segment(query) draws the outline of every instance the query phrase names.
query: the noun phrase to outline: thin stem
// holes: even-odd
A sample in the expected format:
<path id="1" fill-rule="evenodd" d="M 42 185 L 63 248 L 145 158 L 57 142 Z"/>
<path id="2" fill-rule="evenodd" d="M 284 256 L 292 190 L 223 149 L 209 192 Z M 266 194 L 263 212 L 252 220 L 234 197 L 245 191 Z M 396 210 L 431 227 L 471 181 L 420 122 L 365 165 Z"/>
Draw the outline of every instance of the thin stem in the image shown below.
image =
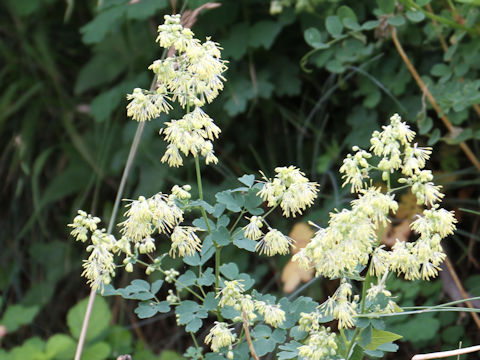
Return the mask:
<path id="1" fill-rule="evenodd" d="M 246 209 L 242 209 L 239 215 L 234 223 L 231 228 L 229 232 L 232 233 L 235 229 L 239 222 L 242 218 L 246 211 L 244 210 Z"/>
<path id="2" fill-rule="evenodd" d="M 412 357 L 412 360 L 419 360 L 436 359 L 457 356 L 464 354 L 480 351 L 480 345 L 475 345 L 477 346 L 473 346 L 465 348 L 454 350 L 424 354 L 419 354 Z"/>
<path id="3" fill-rule="evenodd" d="M 245 310 L 242 310 L 243 326 L 244 331 L 245 329 L 245 333 L 250 352 L 254 360 L 259 360 L 259 359 L 253 346 L 253 344 L 248 327 L 248 319 Z"/>
<path id="4" fill-rule="evenodd" d="M 108 224 L 107 233 L 111 233 L 114 225 L 120 203 L 124 190 L 138 147 L 145 126 L 145 122 L 139 122 L 134 139 L 131 146 L 127 160 L 122 176 L 120 184 L 118 189 L 111 216 Z M 91 314 L 95 299 L 96 291 L 92 289 L 90 292 L 88 304 L 84 317 L 81 331 L 77 345 L 75 356 L 74 360 L 80 360 L 82 353 Z M 153 80 L 152 87 L 156 80 Z"/>
<path id="5" fill-rule="evenodd" d="M 395 27 L 391 27 L 391 33 L 392 39 L 397 50 L 400 56 L 406 65 L 416 82 L 422 92 L 427 98 L 434 109 L 450 133 L 454 133 L 454 127 L 450 121 L 443 113 L 432 94 L 428 89 L 426 85 L 423 81 L 415 68 L 410 61 L 401 44 L 397 36 L 397 32 Z M 463 151 L 467 156 L 473 165 L 480 171 L 480 162 L 475 155 L 468 145 L 464 142 L 460 142 L 459 145 Z"/>

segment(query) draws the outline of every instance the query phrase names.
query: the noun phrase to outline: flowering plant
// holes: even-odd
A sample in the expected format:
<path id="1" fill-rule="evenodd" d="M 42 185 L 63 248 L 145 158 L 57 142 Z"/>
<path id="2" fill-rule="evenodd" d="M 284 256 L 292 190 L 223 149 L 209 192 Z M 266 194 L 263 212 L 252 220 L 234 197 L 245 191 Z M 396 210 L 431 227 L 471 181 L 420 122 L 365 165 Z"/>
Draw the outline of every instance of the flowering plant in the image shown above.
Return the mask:
<path id="1" fill-rule="evenodd" d="M 432 150 L 412 143 L 415 133 L 395 114 L 389 124 L 373 134 L 369 151 L 354 147 L 339 170 L 357 198 L 351 202 L 351 208 L 332 213 L 327 227 L 319 228 L 309 244 L 293 256 L 305 268 L 314 268 L 318 276 L 341 280 L 338 289 L 322 305 L 307 297 L 276 298 L 253 290 L 254 281 L 248 274 L 240 273 L 236 263 L 221 263 L 221 250 L 229 246 L 269 256 L 288 254 L 294 241 L 270 225 L 267 216 L 280 206 L 284 217 L 296 217 L 312 205 L 320 189 L 294 166 L 276 168 L 273 179 L 263 175 L 257 182 L 254 175 L 244 175 L 238 179 L 243 186 L 217 193 L 215 205 L 204 201 L 199 158 L 204 158 L 206 165 L 218 163 L 212 143 L 220 135 L 220 129 L 201 107 L 214 99 L 222 89 L 227 63 L 221 59 L 220 46 L 209 39 L 202 43 L 191 30 L 182 26 L 178 15 L 165 16 L 165 23 L 159 27 L 158 43 L 172 55 L 164 59 L 155 61 L 149 68 L 155 73 L 154 90 L 135 89 L 128 97 L 127 115 L 142 123 L 169 112 L 176 101 L 186 113 L 181 119 L 168 121 L 160 131 L 168 145 L 161 161 L 172 167 L 183 166 L 183 156 L 194 156 L 199 199 L 192 199 L 191 185 L 175 185 L 168 194 L 162 193 L 127 201 L 124 221 L 119 224 L 119 238 L 98 227 L 100 219 L 80 210 L 70 226 L 72 236 L 88 245 L 89 258 L 83 264 L 84 274 L 92 288 L 106 295 L 117 295 L 140 301 L 135 311 L 140 318 L 147 318 L 174 308 L 178 324 L 191 334 L 194 346 L 187 349 L 185 356 L 194 359 L 255 358 L 275 352 L 280 359 L 354 359 L 363 354 L 381 356 L 384 351 L 395 351 L 397 335 L 383 330 L 382 316 L 402 311 L 386 286 L 387 277 L 395 274 L 409 280 L 435 278 L 445 255 L 439 242 L 455 230 L 454 214 L 438 206 L 443 196 L 433 181 L 432 173 L 424 168 Z M 399 208 L 394 194 L 409 189 L 426 209 L 410 225 L 420 236 L 415 242 L 398 242 L 389 250 L 379 242 L 390 215 Z M 132 273 L 134 265 L 143 266 L 147 275 L 158 271 L 163 278 L 152 283 L 136 279 L 127 288 L 116 289 L 110 284 L 119 268 Z M 182 273 L 164 266 L 164 258 L 180 256 L 191 269 Z M 167 238 L 171 242 L 169 254 L 156 254 L 157 241 Z M 166 300 L 158 299 L 157 294 L 164 284 L 170 287 Z M 211 328 L 203 340 L 196 337 L 204 322 Z M 339 334 L 322 325 L 335 320 L 338 324 Z M 185 221 L 187 213 L 200 213 L 191 223 Z M 205 354 L 199 341 L 203 341 L 212 351 Z M 375 173 L 379 174 L 383 184 L 373 183 Z M 115 263 L 116 255 L 123 257 L 122 266 Z M 209 315 L 217 320 L 208 325 Z M 362 289 L 357 293 L 358 282 Z"/>

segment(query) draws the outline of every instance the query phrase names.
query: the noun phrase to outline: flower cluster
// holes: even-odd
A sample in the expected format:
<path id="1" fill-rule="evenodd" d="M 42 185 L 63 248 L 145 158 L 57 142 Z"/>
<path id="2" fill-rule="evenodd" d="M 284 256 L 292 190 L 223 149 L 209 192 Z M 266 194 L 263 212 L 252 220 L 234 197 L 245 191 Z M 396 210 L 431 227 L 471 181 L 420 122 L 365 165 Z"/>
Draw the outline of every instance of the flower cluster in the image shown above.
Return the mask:
<path id="1" fill-rule="evenodd" d="M 322 326 L 317 329 L 313 331 L 311 331 L 304 345 L 298 347 L 298 352 L 299 356 L 303 359 L 312 360 L 317 360 L 328 359 L 332 356 L 336 356 L 336 351 L 338 346 L 336 342 L 336 335 L 330 331 L 330 328 L 326 328 Z"/>
<path id="2" fill-rule="evenodd" d="M 206 336 L 205 341 L 206 344 L 210 344 L 211 349 L 215 352 L 219 352 L 220 349 L 232 345 L 236 338 L 236 335 L 232 333 L 232 330 L 228 326 L 228 324 L 224 322 L 220 322 L 216 321 L 214 326 L 210 330 L 208 335 Z"/>
<path id="3" fill-rule="evenodd" d="M 212 140 L 219 137 L 220 129 L 214 123 L 212 119 L 197 106 L 191 113 L 187 113 L 182 119 L 166 122 L 166 128 L 160 132 L 164 134 L 164 138 L 169 144 L 165 153 L 161 160 L 163 162 L 167 162 L 170 167 L 177 167 L 183 165 L 183 160 L 180 153 L 183 153 L 186 157 L 189 153 L 196 157 L 199 155 L 206 157 L 206 164 L 212 163 L 216 164 L 218 160 L 214 154 Z"/>
<path id="4" fill-rule="evenodd" d="M 167 127 L 162 131 L 165 139 L 168 143 L 167 149 L 161 161 L 166 162 L 169 166 L 176 167 L 183 165 L 181 153 L 185 155 L 191 154 L 195 157 L 204 155 L 207 164 L 211 163 L 216 164 L 218 160 L 214 154 L 212 141 L 219 136 L 220 130 L 209 116 L 203 112 L 200 107 L 216 98 L 223 87 L 224 78 L 221 74 L 227 69 L 225 61 L 221 59 L 220 48 L 217 43 L 213 42 L 208 39 L 203 43 L 194 37 L 194 33 L 190 29 L 182 27 L 180 15 L 166 15 L 164 24 L 159 26 L 157 41 L 162 48 L 171 49 L 170 56 L 165 59 L 155 61 L 148 67 L 156 75 L 156 84 L 154 92 L 137 88 L 126 97 L 130 101 L 127 107 L 127 115 L 138 121 L 144 121 L 154 119 L 162 113 L 168 113 L 172 107 L 168 101 L 177 101 L 188 112 L 182 119 L 166 122 Z M 194 110 L 189 112 L 192 106 L 196 106 Z"/>
<path id="5" fill-rule="evenodd" d="M 455 230 L 456 220 L 453 213 L 441 208 L 438 203 L 443 197 L 439 186 L 434 185 L 432 173 L 424 168 L 432 150 L 412 144 L 415 134 L 406 123 L 402 122 L 398 115 L 393 115 L 389 125 L 383 127 L 383 131 L 372 133 L 370 152 L 354 147 L 355 155 L 348 155 L 339 171 L 343 173 L 344 185 L 351 185 L 351 191 L 358 194 L 358 198 L 351 202 L 351 208 L 331 213 L 328 227 L 318 229 L 310 243 L 293 257 L 305 268 L 314 267 L 317 274 L 331 278 L 343 278 L 342 283 L 336 293 L 322 305 L 324 313 L 333 315 L 339 322 L 339 327 L 353 327 L 357 309 L 357 299 L 351 296 L 351 287 L 345 278 L 358 275 L 358 271 L 363 268 L 370 262 L 370 274 L 379 277 L 378 284 L 371 287 L 367 294 L 368 299 L 380 294 L 388 298 L 392 295 L 385 287 L 386 274 L 392 271 L 408 280 L 423 279 L 427 280 L 438 275 L 439 265 L 446 257 L 439 242 Z M 400 173 L 399 189 L 410 188 L 418 203 L 429 207 L 409 225 L 420 236 L 415 242 L 397 241 L 390 251 L 380 244 L 379 236 L 389 221 L 389 216 L 398 210 L 398 204 L 395 199 L 395 189 L 391 187 L 391 175 L 396 172 Z M 387 192 L 383 192 L 381 187 L 369 186 L 370 172 L 379 170 L 386 184 Z M 398 311 L 398 306 L 390 298 L 387 304 L 381 311 L 387 312 Z M 374 155 L 380 159 L 376 165 L 371 164 Z"/>
<path id="6" fill-rule="evenodd" d="M 303 210 L 312 205 L 316 197 L 318 190 L 318 184 L 314 182 L 310 182 L 300 170 L 293 166 L 287 167 L 279 167 L 275 168 L 276 175 L 274 179 L 268 179 L 264 174 L 263 179 L 265 180 L 262 188 L 257 194 L 266 202 L 268 206 L 273 207 L 279 204 L 283 211 L 283 215 L 287 217 L 293 216 L 294 217 L 298 214 L 302 214 Z"/>
<path id="7" fill-rule="evenodd" d="M 97 229 L 97 224 L 101 221 L 98 217 L 94 217 L 79 209 L 77 216 L 74 219 L 73 223 L 68 226 L 73 228 L 71 234 L 76 240 L 84 242 L 88 240 L 88 233 L 90 232 L 90 236 L 91 244 L 87 246 L 87 250 L 90 254 L 89 258 L 83 262 L 83 269 L 82 276 L 86 277 L 93 290 L 99 289 L 103 292 L 103 286 L 110 283 L 115 274 L 115 266 L 113 253 L 118 250 L 117 246 L 117 242 L 113 236 L 109 234 L 103 229 L 101 230 Z"/>

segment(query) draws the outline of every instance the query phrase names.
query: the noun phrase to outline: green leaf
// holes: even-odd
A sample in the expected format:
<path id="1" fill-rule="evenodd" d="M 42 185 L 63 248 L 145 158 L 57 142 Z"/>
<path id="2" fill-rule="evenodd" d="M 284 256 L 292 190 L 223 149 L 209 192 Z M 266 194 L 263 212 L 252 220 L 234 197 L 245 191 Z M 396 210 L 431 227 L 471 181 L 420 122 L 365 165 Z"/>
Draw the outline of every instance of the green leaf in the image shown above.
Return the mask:
<path id="1" fill-rule="evenodd" d="M 225 190 L 216 194 L 215 196 L 218 202 L 225 205 L 228 210 L 235 212 L 240 212 L 242 208 L 244 201 L 243 197 L 239 194 L 233 193 L 229 190 Z"/>
<path id="2" fill-rule="evenodd" d="M 162 301 L 158 303 L 152 301 L 150 302 L 143 302 L 139 303 L 137 307 L 134 311 L 140 319 L 143 319 L 152 317 L 158 313 L 165 313 L 169 311 L 170 311 L 170 304 L 166 301 Z"/>
<path id="3" fill-rule="evenodd" d="M 40 309 L 40 306 L 25 306 L 17 304 L 15 305 L 8 306 L 5 312 L 0 320 L 0 324 L 4 325 L 9 333 L 15 332 L 20 326 L 30 324 L 34 319 Z"/>
<path id="4" fill-rule="evenodd" d="M 184 357 L 183 357 L 178 353 L 174 351 L 170 350 L 163 350 L 160 355 L 159 359 L 157 360 L 184 360 Z"/>
<path id="5" fill-rule="evenodd" d="M 223 226 L 219 228 L 214 230 L 211 235 L 213 243 L 217 246 L 225 246 L 229 244 L 230 244 L 230 234 L 227 228 Z"/>
<path id="6" fill-rule="evenodd" d="M 193 271 L 189 270 L 185 272 L 185 273 L 178 277 L 177 281 L 176 283 L 177 287 L 187 287 L 195 284 L 195 282 L 197 278 L 196 274 Z"/>
<path id="7" fill-rule="evenodd" d="M 222 42 L 222 46 L 224 49 L 222 52 L 222 56 L 226 58 L 231 58 L 234 60 L 239 60 L 246 54 L 247 50 L 247 45 L 248 39 L 247 35 L 248 31 L 248 25 L 245 23 L 237 23 L 229 30 L 229 34 Z"/>
<path id="8" fill-rule="evenodd" d="M 156 294 L 160 289 L 164 282 L 164 280 L 160 280 L 162 279 L 158 280 L 157 280 L 151 284 L 151 292 L 152 294 Z"/>
<path id="9" fill-rule="evenodd" d="M 227 279 L 232 280 L 236 279 L 237 278 L 239 274 L 239 270 L 237 265 L 236 264 L 231 262 L 231 263 L 224 264 L 220 266 L 220 271 Z"/>
<path id="10" fill-rule="evenodd" d="M 341 22 L 343 23 L 345 19 L 350 19 L 356 22 L 359 22 L 355 13 L 349 6 L 343 5 L 339 7 L 336 12 Z"/>
<path id="11" fill-rule="evenodd" d="M 369 20 L 362 24 L 362 29 L 367 30 L 372 30 L 376 28 L 380 25 L 380 22 L 377 20 Z"/>
<path id="12" fill-rule="evenodd" d="M 395 0 L 377 0 L 377 4 L 382 12 L 386 14 L 388 14 L 393 13 L 393 12 L 395 8 Z"/>
<path id="13" fill-rule="evenodd" d="M 402 336 L 391 332 L 380 330 L 374 328 L 372 329 L 371 342 L 367 345 L 365 347 L 366 350 L 376 350 L 379 346 L 383 344 L 392 342 L 402 338 Z"/>
<path id="14" fill-rule="evenodd" d="M 414 23 L 417 23 L 423 21 L 425 18 L 425 14 L 421 11 L 419 11 L 407 10 L 406 15 L 408 19 Z"/>
<path id="15" fill-rule="evenodd" d="M 303 345 L 302 344 L 296 341 L 292 341 L 284 345 L 280 345 L 279 348 L 281 350 L 278 354 L 278 359 L 281 360 L 293 359 L 297 357 L 298 355 L 298 348 Z"/>
<path id="16" fill-rule="evenodd" d="M 233 237 L 233 244 L 239 248 L 244 249 L 251 252 L 255 252 L 255 249 L 257 242 L 253 240 L 245 238 L 242 230 L 238 230 Z"/>
<path id="17" fill-rule="evenodd" d="M 46 344 L 45 351 L 48 358 L 53 359 L 57 359 L 61 360 L 66 359 L 70 359 L 75 352 L 77 342 L 69 336 L 65 334 L 55 334 L 49 338 Z"/>
<path id="18" fill-rule="evenodd" d="M 241 183 L 245 185 L 249 188 L 253 186 L 255 179 L 255 175 L 249 174 L 251 175 L 249 175 L 246 174 L 241 177 L 238 178 L 238 179 Z"/>
<path id="19" fill-rule="evenodd" d="M 130 2 L 127 7 L 127 11 L 126 14 L 128 19 L 137 20 L 143 20 L 147 19 L 151 16 L 155 15 L 155 13 L 159 10 L 166 8 L 168 4 L 167 0 L 144 0 L 134 3 Z"/>
<path id="20" fill-rule="evenodd" d="M 440 138 L 441 138 L 441 134 L 439 129 L 437 128 L 435 128 L 431 133 L 428 142 L 428 146 L 432 146 L 437 143 Z"/>
<path id="21" fill-rule="evenodd" d="M 209 286 L 213 284 L 214 283 L 216 279 L 214 274 L 213 273 L 213 269 L 208 267 L 198 279 L 197 282 L 198 285 L 203 286 Z"/>
<path id="22" fill-rule="evenodd" d="M 99 342 L 87 347 L 86 347 L 82 354 L 82 359 L 97 360 L 103 360 L 108 358 L 110 354 L 111 350 L 109 344 L 108 344 L 104 342 Z"/>
<path id="23" fill-rule="evenodd" d="M 307 44 L 308 44 L 314 48 L 319 49 L 325 49 L 329 47 L 330 46 L 324 43 L 323 43 L 321 34 L 319 30 L 315 28 L 311 27 L 311 28 L 306 29 L 304 33 L 304 37 Z"/>
<path id="24" fill-rule="evenodd" d="M 443 76 L 448 74 L 452 72 L 451 71 L 450 67 L 443 63 L 436 63 L 431 69 L 430 73 L 435 76 Z"/>
<path id="25" fill-rule="evenodd" d="M 395 16 L 388 18 L 387 23 L 393 26 L 401 26 L 405 24 L 406 22 L 404 17 L 400 15 L 395 15 Z"/>
<path id="26" fill-rule="evenodd" d="M 111 317 L 111 313 L 107 303 L 103 297 L 97 296 L 95 300 L 88 328 L 86 339 L 87 342 L 94 339 L 104 332 L 108 328 Z M 88 297 L 79 302 L 72 308 L 69 311 L 67 315 L 67 321 L 70 331 L 74 338 L 78 339 L 80 334 L 86 309 L 88 302 Z"/>
<path id="27" fill-rule="evenodd" d="M 362 28 L 358 23 L 356 20 L 349 18 L 345 18 L 342 22 L 344 26 L 348 29 L 355 31 L 360 31 Z"/>
<path id="28" fill-rule="evenodd" d="M 218 304 L 219 300 L 219 299 L 216 298 L 215 292 L 209 292 L 205 297 L 202 307 L 204 310 L 209 311 L 215 310 Z"/>
<path id="29" fill-rule="evenodd" d="M 328 16 L 325 21 L 325 26 L 327 31 L 335 38 L 339 37 L 342 33 L 343 29 L 343 26 L 338 16 L 334 15 L 335 16 Z"/>
<path id="30" fill-rule="evenodd" d="M 263 46 L 267 51 L 272 46 L 275 39 L 280 32 L 282 27 L 279 23 L 269 20 L 263 20 L 256 23 L 251 27 L 249 28 L 248 35 L 248 45 L 255 48 Z"/>
<path id="31" fill-rule="evenodd" d="M 110 31 L 116 27 L 115 25 L 119 24 L 121 21 L 121 19 L 125 14 L 126 9 L 124 5 L 111 7 L 101 12 L 91 21 L 86 25 L 79 29 L 82 34 L 82 39 L 85 44 L 92 44 L 100 42 L 106 35 Z"/>

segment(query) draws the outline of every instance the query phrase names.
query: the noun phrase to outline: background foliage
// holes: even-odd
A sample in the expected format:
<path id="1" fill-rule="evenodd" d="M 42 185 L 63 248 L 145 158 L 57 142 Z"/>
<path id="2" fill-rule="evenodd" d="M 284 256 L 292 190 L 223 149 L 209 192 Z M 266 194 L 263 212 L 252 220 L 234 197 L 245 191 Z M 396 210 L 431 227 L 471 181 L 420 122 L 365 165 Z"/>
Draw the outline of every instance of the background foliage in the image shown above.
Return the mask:
<path id="1" fill-rule="evenodd" d="M 224 47 L 223 56 L 230 61 L 225 92 L 207 111 L 223 130 L 217 148 L 222 165 L 209 172 L 206 197 L 235 182 L 236 176 L 261 170 L 270 176 L 276 166 L 296 164 L 322 185 L 321 198 L 315 209 L 304 218 L 324 223 L 330 210 L 348 205 L 349 191 L 342 189 L 337 170 L 344 155 L 352 145 L 366 146 L 370 133 L 394 112 L 400 113 L 422 136 L 423 145 L 434 146 L 433 169 L 447 190 L 446 205 L 457 212 L 459 232 L 445 245 L 465 288 L 473 295 L 480 295 L 478 254 L 478 216 L 459 209 L 478 210 L 478 173 L 459 145 L 464 141 L 479 156 L 480 122 L 480 39 L 480 7 L 478 1 L 380 0 L 376 1 L 318 0 L 273 2 L 284 7 L 279 14 L 270 15 L 270 2 L 249 1 L 223 1 L 219 8 L 201 13 L 193 29 L 200 39 L 209 34 Z M 0 109 L 0 171 L 2 199 L 0 229 L 0 324 L 5 326 L 8 334 L 1 338 L 0 357 L 26 359 L 33 353 L 38 359 L 69 358 L 79 330 L 78 317 L 88 291 L 80 277 L 82 250 L 68 238 L 65 226 L 79 207 L 108 219 L 136 124 L 125 120 L 125 94 L 138 86 L 147 88 L 151 79 L 147 67 L 160 53 L 154 42 L 157 27 L 165 14 L 181 10 L 182 2 L 162 0 L 105 0 L 97 2 L 8 0 L 0 3 L 0 52 L 2 59 Z M 145 323 L 134 317 L 129 301 L 97 301 L 98 333 L 92 333 L 87 349 L 101 359 L 134 352 L 136 358 L 175 358 L 188 347 L 181 345 L 183 331 L 158 331 L 175 325 L 174 314 L 162 314 Z M 457 347 L 459 340 L 465 345 L 479 342 L 478 330 L 469 316 L 443 313 L 410 319 L 405 317 L 392 325 L 411 343 L 402 343 L 400 356 L 406 357 L 417 351 Z M 164 146 L 158 135 L 159 121 L 147 124 L 126 193 L 127 198 L 166 190 L 174 183 L 195 183 L 191 165 L 172 172 L 159 162 Z M 246 255 L 225 254 L 244 272 L 249 272 L 263 288 L 282 292 L 280 273 L 288 258 L 272 262 Z M 458 297 L 455 286 L 445 277 L 431 284 L 393 284 L 402 293 L 401 304 L 430 304 Z M 390 26 L 395 27 L 402 47 L 453 127 L 449 133 L 410 74 L 391 39 Z M 320 280 L 305 291 L 305 295 L 320 298 L 328 294 L 332 286 Z M 190 0 L 186 8 L 195 9 L 205 1 Z M 294 223 L 283 223 L 276 226 L 287 233 Z M 119 279 L 125 287 L 129 279 Z"/>

